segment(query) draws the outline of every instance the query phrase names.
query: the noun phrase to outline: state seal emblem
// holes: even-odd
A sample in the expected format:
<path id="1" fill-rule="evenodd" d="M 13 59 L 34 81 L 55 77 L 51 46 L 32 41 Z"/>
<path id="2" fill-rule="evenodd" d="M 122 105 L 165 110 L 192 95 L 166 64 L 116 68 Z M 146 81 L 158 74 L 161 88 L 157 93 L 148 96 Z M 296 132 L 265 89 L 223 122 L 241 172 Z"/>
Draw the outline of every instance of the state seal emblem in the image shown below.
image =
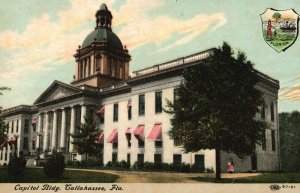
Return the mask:
<path id="1" fill-rule="evenodd" d="M 270 8 L 268 8 L 265 12 L 261 14 L 262 25 L 263 37 L 267 44 L 278 52 L 284 51 L 294 43 L 297 38 L 298 34 L 298 21 L 299 15 L 292 9 L 282 10 L 278 10 Z"/>

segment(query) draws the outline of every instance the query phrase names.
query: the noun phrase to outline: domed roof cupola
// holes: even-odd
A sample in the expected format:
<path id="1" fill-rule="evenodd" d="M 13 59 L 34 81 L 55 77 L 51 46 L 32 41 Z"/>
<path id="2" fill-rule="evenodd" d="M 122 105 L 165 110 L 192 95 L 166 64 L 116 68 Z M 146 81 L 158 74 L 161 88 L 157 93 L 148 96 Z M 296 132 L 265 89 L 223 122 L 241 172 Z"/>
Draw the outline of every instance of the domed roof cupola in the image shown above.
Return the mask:
<path id="1" fill-rule="evenodd" d="M 112 14 L 107 8 L 106 4 L 101 4 L 100 9 L 95 13 L 96 21 L 96 25 L 95 29 L 86 36 L 81 46 L 78 47 L 77 52 L 74 56 L 76 60 L 75 73 L 73 82 L 71 84 L 75 86 L 89 85 L 94 87 L 101 88 L 115 84 L 121 81 L 126 81 L 129 77 L 129 62 L 131 58 L 125 45 L 123 48 L 122 43 L 116 34 L 112 31 Z"/>
<path id="2" fill-rule="evenodd" d="M 106 28 L 111 29 L 111 25 L 112 19 L 113 18 L 111 13 L 108 9 L 106 5 L 106 4 L 102 3 L 104 4 L 101 4 L 100 8 L 97 12 L 95 16 L 96 18 L 96 28 Z"/>
<path id="3" fill-rule="evenodd" d="M 123 50 L 123 46 L 119 38 L 113 32 L 111 26 L 112 22 L 112 18 L 113 18 L 111 13 L 108 9 L 106 5 L 107 4 L 101 4 L 100 8 L 96 13 L 95 15 L 96 19 L 96 25 L 95 30 L 90 33 L 84 40 L 82 44 L 82 48 L 89 47 L 92 43 L 96 42 L 101 43 L 105 43 L 109 46 L 111 46 L 118 49 Z"/>

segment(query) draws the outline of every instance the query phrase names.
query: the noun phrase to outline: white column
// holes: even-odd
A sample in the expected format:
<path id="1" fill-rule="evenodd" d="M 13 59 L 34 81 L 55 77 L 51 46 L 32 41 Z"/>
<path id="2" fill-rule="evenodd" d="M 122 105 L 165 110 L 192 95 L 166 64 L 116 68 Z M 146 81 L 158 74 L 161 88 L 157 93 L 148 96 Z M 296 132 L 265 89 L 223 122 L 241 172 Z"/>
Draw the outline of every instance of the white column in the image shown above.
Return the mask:
<path id="1" fill-rule="evenodd" d="M 48 149 L 48 129 L 49 125 L 48 120 L 49 122 L 49 116 L 47 112 L 45 113 L 44 132 L 44 136 L 43 149 L 46 150 Z"/>
<path id="2" fill-rule="evenodd" d="M 21 136 L 22 130 L 21 132 L 22 125 L 24 121 L 23 120 L 25 119 L 22 118 L 20 119 L 19 120 L 18 128 L 17 137 L 18 135 L 17 140 L 17 156 L 19 156 L 19 152 L 22 150 L 21 147 Z"/>
<path id="3" fill-rule="evenodd" d="M 3 162 L 6 163 L 8 161 L 4 159 L 6 158 L 5 157 L 7 149 L 6 147 L 3 147 L 3 151 L 2 149 L 3 155 Z"/>
<path id="4" fill-rule="evenodd" d="M 94 68 L 95 64 L 95 60 L 94 55 L 91 55 L 90 64 L 91 69 L 90 70 L 90 74 L 93 75 L 95 70 Z"/>
<path id="5" fill-rule="evenodd" d="M 81 123 L 84 124 L 85 123 L 85 119 L 84 118 L 86 115 L 86 111 L 87 109 L 85 105 L 82 105 L 81 108 Z"/>
<path id="6" fill-rule="evenodd" d="M 54 109 L 53 114 L 53 123 L 52 138 L 52 144 L 51 142 L 52 146 L 51 145 L 52 149 L 56 149 L 56 144 L 57 138 L 56 140 L 57 136 L 57 117 L 58 111 L 55 111 Z"/>
<path id="7" fill-rule="evenodd" d="M 6 149 L 7 153 L 7 163 L 9 163 L 10 159 L 11 146 L 9 145 L 8 144 Z"/>
<path id="8" fill-rule="evenodd" d="M 62 116 L 61 129 L 61 133 L 60 138 L 61 136 L 60 141 L 60 148 L 65 148 L 65 144 L 66 132 L 66 109 L 62 109 Z"/>
<path id="9" fill-rule="evenodd" d="M 75 133 L 75 109 L 74 105 L 71 109 L 71 113 L 70 128 L 70 133 L 73 134 Z M 69 151 L 72 152 L 74 151 L 74 147 L 72 143 L 73 142 L 73 138 L 71 136 L 70 138 Z"/>
<path id="10" fill-rule="evenodd" d="M 38 122 L 37 131 L 38 135 L 36 137 L 36 147 L 39 148 L 40 148 L 39 144 L 40 146 L 40 134 L 41 130 L 42 116 L 40 113 L 38 117 Z"/>

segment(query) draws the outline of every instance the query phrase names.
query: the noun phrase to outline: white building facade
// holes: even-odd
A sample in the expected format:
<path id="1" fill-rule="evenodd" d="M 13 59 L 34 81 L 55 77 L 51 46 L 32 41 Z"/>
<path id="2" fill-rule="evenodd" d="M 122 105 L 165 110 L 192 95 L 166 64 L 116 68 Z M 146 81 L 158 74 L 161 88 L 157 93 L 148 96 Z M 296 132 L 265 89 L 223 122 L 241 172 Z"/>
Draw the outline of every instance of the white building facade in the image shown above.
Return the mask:
<path id="1" fill-rule="evenodd" d="M 132 165 L 136 162 L 187 163 L 199 165 L 204 168 L 215 168 L 215 150 L 204 150 L 194 153 L 184 153 L 179 144 L 169 137 L 168 132 L 171 128 L 170 115 L 163 111 L 166 106 L 166 100 L 173 101 L 176 91 L 182 80 L 182 71 L 186 66 L 201 65 L 213 50 L 208 50 L 147 68 L 134 72 L 132 77 L 129 76 L 129 62 L 131 58 L 128 51 L 111 29 L 112 14 L 103 3 L 96 15 L 96 28 L 85 39 L 74 56 L 76 60 L 74 80 L 70 85 L 55 80 L 31 106 L 24 105 L 2 110 L 1 115 L 9 126 L 8 141 L 1 144 L 0 157 L 0 165 L 8 164 L 13 152 L 22 152 L 30 159 L 34 159 L 38 156 L 45 159 L 55 150 L 61 152 L 66 156 L 66 160 L 80 160 L 81 156 L 77 154 L 76 149 L 72 143 L 72 139 L 69 134 L 75 133 L 80 123 L 84 123 L 84 117 L 89 111 L 95 115 L 99 132 L 98 142 L 103 149 L 103 163 L 125 160 Z M 236 171 L 248 171 L 252 170 L 267 171 L 280 170 L 278 116 L 277 105 L 279 82 L 257 71 L 261 81 L 257 87 L 263 92 L 266 105 L 261 115 L 256 116 L 270 122 L 272 128 L 267 130 L 262 145 L 257 145 L 253 155 L 240 159 L 233 154 L 222 152 L 222 169 L 225 170 L 228 159 L 235 159 Z"/>

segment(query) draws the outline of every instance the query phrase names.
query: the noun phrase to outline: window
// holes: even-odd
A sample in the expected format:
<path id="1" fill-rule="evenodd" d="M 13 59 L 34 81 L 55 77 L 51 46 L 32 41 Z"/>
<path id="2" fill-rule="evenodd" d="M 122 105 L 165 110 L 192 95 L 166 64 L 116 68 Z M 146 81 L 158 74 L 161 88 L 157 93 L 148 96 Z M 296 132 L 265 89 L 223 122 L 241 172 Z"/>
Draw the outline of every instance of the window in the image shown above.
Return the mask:
<path id="1" fill-rule="evenodd" d="M 127 106 L 128 120 L 131 120 L 132 116 L 132 104 L 131 100 L 129 100 Z"/>
<path id="2" fill-rule="evenodd" d="M 154 163 L 157 164 L 162 163 L 162 158 L 161 154 L 154 154 Z"/>
<path id="3" fill-rule="evenodd" d="M 127 145 L 129 149 L 131 146 L 131 135 L 132 134 L 128 133 L 126 135 L 127 141 Z"/>
<path id="4" fill-rule="evenodd" d="M 144 162 L 144 154 L 138 154 L 138 159 L 137 160 L 139 164 L 145 163 Z"/>
<path id="5" fill-rule="evenodd" d="M 138 147 L 140 148 L 144 148 L 144 141 L 140 139 L 138 139 Z"/>
<path id="6" fill-rule="evenodd" d="M 118 161 L 118 154 L 117 153 L 113 153 L 112 156 L 112 161 L 113 163 Z"/>
<path id="7" fill-rule="evenodd" d="M 130 164 L 131 160 L 131 156 L 129 152 L 127 155 L 127 163 Z"/>
<path id="8" fill-rule="evenodd" d="M 174 94 L 173 92 L 174 96 L 173 95 L 174 98 L 174 102 L 178 100 L 179 98 L 179 88 L 175 88 L 174 90 Z"/>
<path id="9" fill-rule="evenodd" d="M 27 119 L 25 119 L 24 128 L 24 133 L 28 133 L 29 124 L 29 120 Z"/>
<path id="10" fill-rule="evenodd" d="M 272 130 L 271 133 L 272 147 L 272 151 L 276 151 L 275 148 L 275 130 Z"/>
<path id="11" fill-rule="evenodd" d="M 34 132 L 36 132 L 36 124 L 32 124 L 33 133 Z"/>
<path id="12" fill-rule="evenodd" d="M 118 143 L 112 143 L 113 147 L 113 149 L 118 149 Z"/>
<path id="13" fill-rule="evenodd" d="M 28 139 L 29 138 L 25 137 L 23 139 L 23 150 L 27 150 L 28 148 Z"/>
<path id="14" fill-rule="evenodd" d="M 205 168 L 205 164 L 204 162 L 205 158 L 204 160 L 204 155 L 198 154 L 199 155 L 195 155 L 195 161 L 194 166 L 196 170 L 197 171 L 204 172 Z"/>
<path id="15" fill-rule="evenodd" d="M 35 150 L 36 148 L 36 141 L 32 141 L 32 150 Z"/>
<path id="16" fill-rule="evenodd" d="M 262 135 L 262 150 L 265 151 L 266 149 L 266 131 L 264 128 Z"/>
<path id="17" fill-rule="evenodd" d="M 174 154 L 173 157 L 173 161 L 174 165 L 176 165 L 181 164 L 182 160 L 182 155 L 180 154 Z"/>
<path id="18" fill-rule="evenodd" d="M 145 114 L 145 95 L 139 95 L 139 114 L 140 116 Z"/>
<path id="19" fill-rule="evenodd" d="M 162 111 L 162 93 L 160 90 L 159 92 L 155 92 L 155 113 L 161 113 Z"/>
<path id="20" fill-rule="evenodd" d="M 157 148 L 161 148 L 163 143 L 162 141 L 155 141 L 155 147 Z"/>
<path id="21" fill-rule="evenodd" d="M 114 104 L 113 109 L 113 120 L 114 122 L 118 121 L 118 104 Z"/>
<path id="22" fill-rule="evenodd" d="M 271 102 L 270 109 L 271 107 L 271 121 L 274 122 L 274 102 Z"/>
<path id="23" fill-rule="evenodd" d="M 261 108 L 261 119 L 263 119 L 264 121 L 265 117 L 265 104 L 263 104 Z"/>
<path id="24" fill-rule="evenodd" d="M 7 161 L 7 159 L 8 151 L 6 147 L 6 152 L 4 156 L 5 156 L 5 161 Z"/>

